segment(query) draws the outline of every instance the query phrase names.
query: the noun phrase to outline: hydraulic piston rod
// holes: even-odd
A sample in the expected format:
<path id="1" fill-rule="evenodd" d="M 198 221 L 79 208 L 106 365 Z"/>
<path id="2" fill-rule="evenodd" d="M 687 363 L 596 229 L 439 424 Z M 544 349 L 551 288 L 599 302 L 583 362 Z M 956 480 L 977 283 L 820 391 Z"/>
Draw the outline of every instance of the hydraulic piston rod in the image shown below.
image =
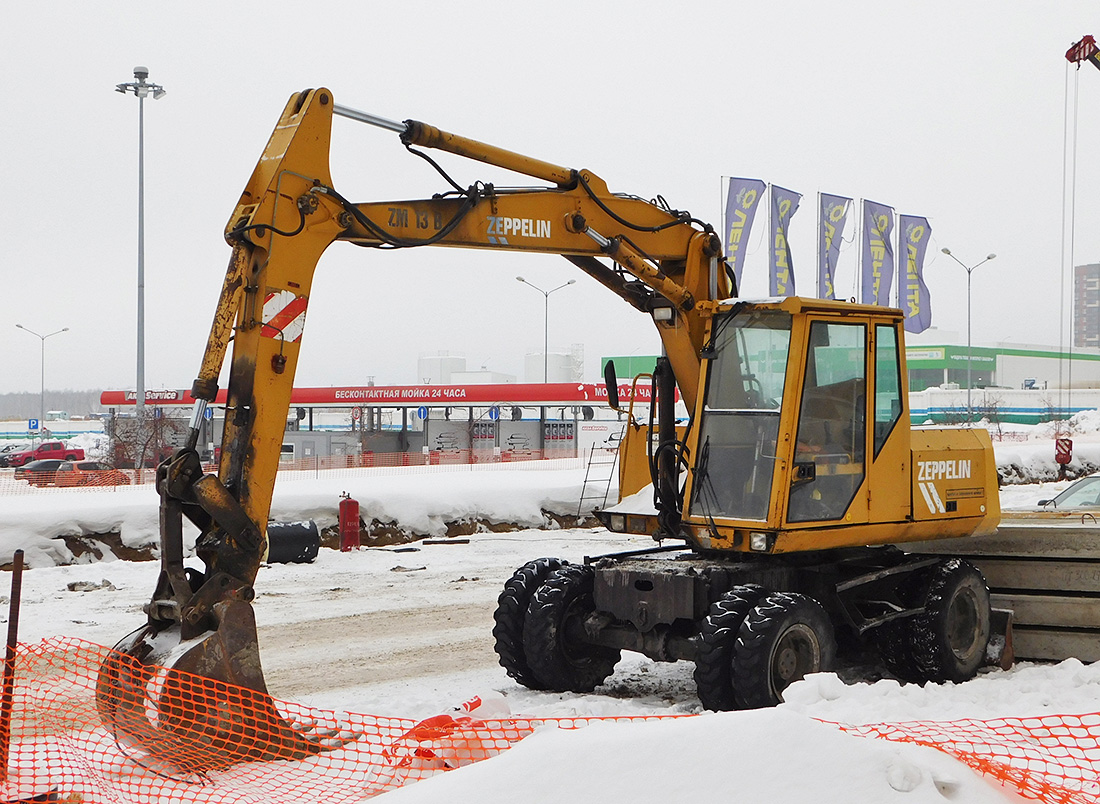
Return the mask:
<path id="1" fill-rule="evenodd" d="M 399 133 L 404 143 L 441 150 L 551 182 L 562 187 L 575 185 L 575 173 L 573 169 L 536 159 L 468 138 L 453 134 L 415 120 L 398 122 L 334 103 L 333 114 Z"/>

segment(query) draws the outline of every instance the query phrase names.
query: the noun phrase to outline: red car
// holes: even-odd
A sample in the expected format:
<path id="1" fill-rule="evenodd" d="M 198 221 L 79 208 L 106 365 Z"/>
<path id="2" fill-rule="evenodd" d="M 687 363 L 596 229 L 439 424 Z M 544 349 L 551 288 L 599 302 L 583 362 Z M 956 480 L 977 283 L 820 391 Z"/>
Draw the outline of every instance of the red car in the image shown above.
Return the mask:
<path id="1" fill-rule="evenodd" d="M 101 462 L 91 461 L 67 461 L 62 463 L 57 467 L 54 479 L 54 484 L 59 487 L 96 486 L 108 486 L 129 485 L 131 481 L 128 475 L 121 471 Z"/>
<path id="2" fill-rule="evenodd" d="M 11 453 L 7 459 L 8 465 L 14 467 L 22 466 L 32 461 L 51 459 L 70 461 L 76 461 L 85 459 L 85 454 L 82 448 L 67 447 L 62 441 L 46 441 L 35 448 Z"/>

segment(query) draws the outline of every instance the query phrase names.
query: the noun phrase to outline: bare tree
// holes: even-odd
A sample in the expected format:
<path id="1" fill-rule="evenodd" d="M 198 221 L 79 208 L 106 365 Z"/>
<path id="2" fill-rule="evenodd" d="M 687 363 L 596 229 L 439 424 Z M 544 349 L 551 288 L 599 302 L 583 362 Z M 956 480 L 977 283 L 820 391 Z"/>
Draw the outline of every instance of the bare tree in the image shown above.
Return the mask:
<path id="1" fill-rule="evenodd" d="M 182 446 L 187 427 L 185 420 L 159 415 L 159 409 L 146 407 L 143 415 L 123 418 L 116 416 L 109 420 L 110 449 L 114 465 L 119 468 L 150 468 L 169 457 L 173 450 Z"/>
<path id="2" fill-rule="evenodd" d="M 1003 440 L 1004 434 L 1002 424 L 1001 408 L 1003 405 L 1003 399 L 998 396 L 992 396 L 985 390 L 982 403 L 980 407 L 975 410 L 980 418 L 986 420 L 991 426 L 991 430 L 995 435 L 996 440 Z"/>
<path id="3" fill-rule="evenodd" d="M 1063 411 L 1051 396 L 1045 395 L 1040 398 L 1040 402 L 1043 406 L 1045 412 L 1041 419 L 1048 424 L 1048 434 L 1052 437 L 1065 437 L 1075 432 L 1079 429 L 1072 416 L 1068 418 L 1062 418 Z"/>

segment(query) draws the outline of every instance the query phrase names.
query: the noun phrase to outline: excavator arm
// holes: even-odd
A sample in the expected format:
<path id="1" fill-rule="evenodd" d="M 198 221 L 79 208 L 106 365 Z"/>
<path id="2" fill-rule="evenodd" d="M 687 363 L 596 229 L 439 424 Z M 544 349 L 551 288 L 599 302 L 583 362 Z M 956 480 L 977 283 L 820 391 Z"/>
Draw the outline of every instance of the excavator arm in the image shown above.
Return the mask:
<path id="1" fill-rule="evenodd" d="M 226 428 L 219 476 L 256 524 L 266 520 L 314 268 L 325 249 L 337 239 L 369 247 L 409 248 L 427 245 L 561 254 L 635 308 L 652 314 L 686 402 L 692 407 L 697 389 L 705 323 L 716 299 L 732 296 L 729 280 L 721 267 L 719 237 L 687 216 L 639 199 L 611 194 L 602 180 L 590 172 L 559 167 L 443 132 L 419 122 L 377 124 L 400 131 L 405 145 L 437 148 L 557 183 L 552 188 L 499 190 L 491 185 L 477 184 L 429 199 L 355 204 L 334 190 L 328 168 L 328 141 L 333 112 L 376 123 L 380 119 L 334 106 L 329 91 L 320 89 L 292 97 L 227 227 L 225 236 L 235 246 L 194 394 L 200 405 L 213 400 L 230 333 L 234 339 Z"/>
<path id="2" fill-rule="evenodd" d="M 665 205 L 609 192 L 606 183 L 590 171 L 565 168 L 448 133 L 416 121 L 394 122 L 336 105 L 329 89 L 299 92 L 290 99 L 225 229 L 233 249 L 193 393 L 196 401 L 187 445 L 157 470 L 161 502 L 161 573 L 147 612 L 148 623 L 124 639 L 102 670 L 96 703 L 111 732 L 180 767 L 206 769 L 254 758 L 299 757 L 322 750 L 326 743 L 285 722 L 271 703 L 263 680 L 251 602 L 254 584 L 264 552 L 266 526 L 315 268 L 327 246 L 338 240 L 380 249 L 437 246 L 560 254 L 635 308 L 652 315 L 681 394 L 690 410 L 695 407 L 706 324 L 719 300 L 735 295 L 721 256 L 720 240 L 708 226 Z M 540 179 L 552 186 L 530 189 L 505 189 L 479 182 L 464 189 L 439 169 L 451 188 L 429 199 L 362 203 L 349 202 L 333 186 L 327 161 L 334 113 L 396 132 L 409 150 L 435 164 L 420 148 L 441 150 Z M 173 684 L 163 683 L 151 701 L 147 675 L 157 666 L 170 668 L 169 678 L 229 683 L 254 692 L 248 717 L 271 732 L 266 749 L 225 749 L 243 714 L 216 695 L 172 694 Z M 195 449 L 205 409 L 217 397 L 218 381 L 231 340 L 233 344 L 219 475 L 204 475 Z M 196 549 L 205 571 L 183 567 L 183 518 L 200 528 Z M 179 698 L 193 701 L 180 715 Z M 216 756 L 202 747 L 217 745 Z"/>

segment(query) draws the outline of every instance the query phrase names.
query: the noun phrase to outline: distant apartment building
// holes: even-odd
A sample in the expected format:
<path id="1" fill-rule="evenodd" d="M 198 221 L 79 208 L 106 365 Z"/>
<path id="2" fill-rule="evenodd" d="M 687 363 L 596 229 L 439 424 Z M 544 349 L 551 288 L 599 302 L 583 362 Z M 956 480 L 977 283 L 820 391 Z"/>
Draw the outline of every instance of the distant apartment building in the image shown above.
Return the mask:
<path id="1" fill-rule="evenodd" d="M 1074 347 L 1087 347 L 1096 348 L 1100 347 L 1100 262 L 1075 266 L 1074 279 L 1074 316 L 1073 321 Z"/>

